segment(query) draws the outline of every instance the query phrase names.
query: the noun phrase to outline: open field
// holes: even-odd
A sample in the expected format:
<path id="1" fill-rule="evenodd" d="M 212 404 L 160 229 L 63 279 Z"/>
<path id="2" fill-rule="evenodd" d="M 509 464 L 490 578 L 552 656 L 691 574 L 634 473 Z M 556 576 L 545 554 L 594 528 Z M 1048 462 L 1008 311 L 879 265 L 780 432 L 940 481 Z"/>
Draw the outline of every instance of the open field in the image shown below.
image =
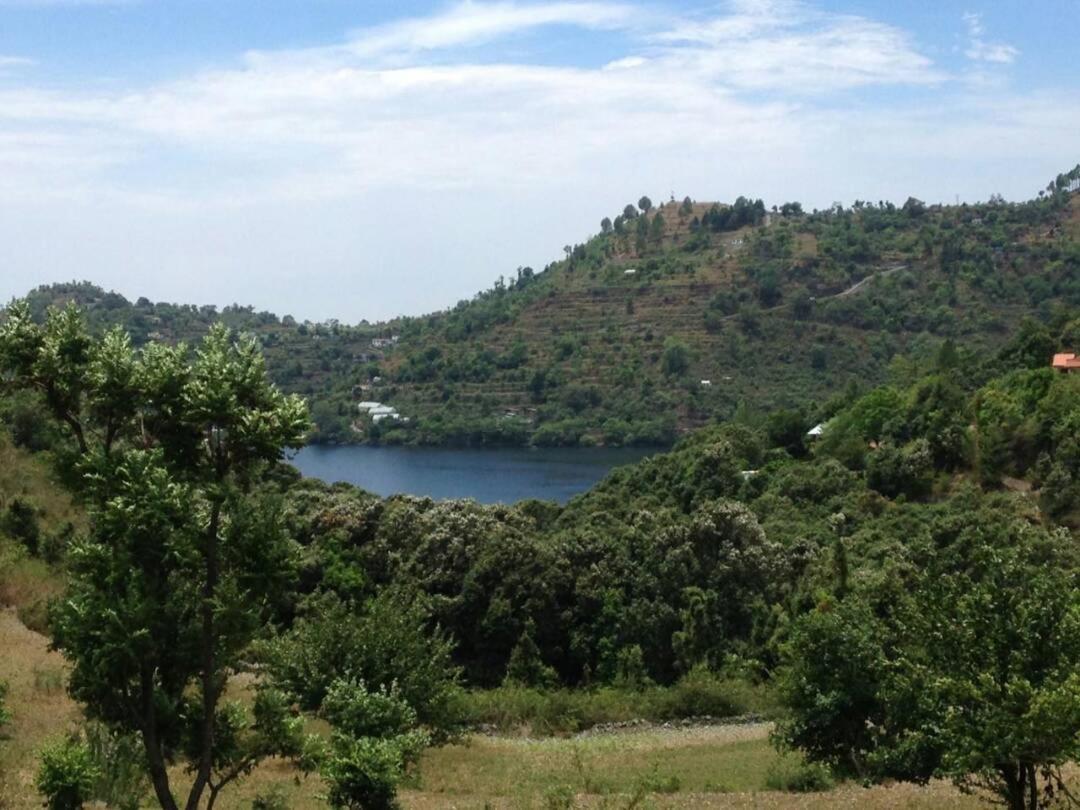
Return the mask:
<path id="1" fill-rule="evenodd" d="M 401 797 L 405 808 L 420 810 L 459 810 L 549 808 L 824 808 L 839 807 L 892 808 L 975 808 L 980 804 L 941 783 L 924 788 L 902 785 L 868 789 L 846 784 L 825 792 L 800 794 L 769 790 L 770 777 L 792 772 L 800 764 L 794 755 L 779 755 L 769 744 L 767 723 L 680 729 L 651 729 L 563 738 L 470 737 L 465 743 L 428 751 Z M 12 609 L 0 611 L 0 677 L 11 682 L 10 704 L 15 714 L 9 739 L 0 744 L 0 770 L 4 810 L 27 810 L 41 806 L 33 787 L 37 749 L 48 739 L 62 734 L 78 722 L 78 710 L 63 692 L 64 663 L 58 654 L 48 650 L 46 638 L 25 628 Z M 301 778 L 287 762 L 265 763 L 252 777 L 224 796 L 220 806 L 229 810 L 249 808 L 254 797 L 277 786 L 293 810 L 322 808 L 321 785 L 317 777 Z"/>

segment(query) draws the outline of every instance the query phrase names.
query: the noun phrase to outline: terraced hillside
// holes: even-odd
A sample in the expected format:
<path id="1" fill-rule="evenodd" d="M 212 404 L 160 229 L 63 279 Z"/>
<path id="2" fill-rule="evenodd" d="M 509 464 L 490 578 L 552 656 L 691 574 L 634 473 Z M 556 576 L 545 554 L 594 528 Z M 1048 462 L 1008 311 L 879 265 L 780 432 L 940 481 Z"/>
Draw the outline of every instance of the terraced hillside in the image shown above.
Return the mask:
<path id="1" fill-rule="evenodd" d="M 806 422 L 829 397 L 869 386 L 903 370 L 894 360 L 899 354 L 927 365 L 948 340 L 979 351 L 999 346 L 1027 315 L 1047 319 L 1056 305 L 1080 303 L 1080 198 L 1075 191 L 1080 166 L 1030 202 L 950 206 L 856 202 L 852 207 L 805 214 L 797 203 L 769 210 L 761 203 L 740 198 L 732 206 L 689 201 L 628 207 L 585 244 L 565 247 L 566 257 L 537 273 L 528 267 L 446 312 L 381 324 L 302 323 L 238 306 L 223 309 L 128 301 L 87 284 L 55 285 L 32 294 L 38 308 L 75 299 L 98 327 L 120 322 L 140 341 L 194 339 L 217 319 L 259 336 L 273 377 L 283 388 L 310 396 L 318 431 L 314 441 L 491 444 L 662 444 L 703 423 L 740 412 L 748 418 L 776 407 L 799 409 Z M 355 407 L 362 400 L 388 404 L 401 416 L 374 420 Z"/>
<path id="2" fill-rule="evenodd" d="M 542 444 L 662 442 L 716 417 L 781 407 L 808 409 L 837 393 L 883 381 L 898 353 L 930 362 L 946 340 L 988 350 L 1000 344 L 1026 316 L 1046 317 L 1057 303 L 1077 303 L 1080 288 L 1080 198 L 1064 196 L 1025 204 L 925 208 L 913 200 L 903 207 L 863 205 L 816 214 L 770 215 L 731 231 L 706 226 L 712 205 L 670 203 L 638 216 L 645 239 L 625 224 L 568 251 L 568 258 L 533 276 L 527 271 L 445 314 L 401 324 L 401 340 L 382 366 L 383 381 L 364 396 L 389 402 L 414 421 L 364 426 L 379 439 L 423 441 L 531 441 Z"/>

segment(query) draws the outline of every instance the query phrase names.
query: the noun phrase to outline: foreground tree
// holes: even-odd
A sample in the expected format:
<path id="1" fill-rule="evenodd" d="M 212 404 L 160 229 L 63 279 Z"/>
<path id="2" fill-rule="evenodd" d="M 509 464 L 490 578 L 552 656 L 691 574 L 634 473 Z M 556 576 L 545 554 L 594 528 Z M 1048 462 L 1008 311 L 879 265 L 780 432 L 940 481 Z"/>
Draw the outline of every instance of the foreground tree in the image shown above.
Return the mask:
<path id="1" fill-rule="evenodd" d="M 250 770 L 257 758 L 273 753 L 298 753 L 298 724 L 287 722 L 285 701 L 263 698 L 250 725 L 239 720 L 235 708 L 221 704 L 227 674 L 290 584 L 292 551 L 273 501 L 258 494 L 259 477 L 281 458 L 284 447 L 299 447 L 310 422 L 303 401 L 282 395 L 269 383 L 259 349 L 253 341 L 236 342 L 226 328 L 214 327 L 197 350 L 153 344 L 137 353 L 122 330 L 91 339 L 76 308 L 51 311 L 43 327 L 33 322 L 25 302 L 14 303 L 0 332 L 0 372 L 12 387 L 39 391 L 51 414 L 69 431 L 75 447 L 71 478 L 91 517 L 90 533 L 70 548 L 70 590 L 49 615 L 56 645 L 72 663 L 69 690 L 91 716 L 118 730 L 140 734 L 157 800 L 167 810 L 179 808 L 169 783 L 168 763 L 185 753 L 193 779 L 185 806 L 194 810 L 207 793 L 211 806 L 222 787 Z"/>
<path id="2" fill-rule="evenodd" d="M 899 585 L 888 592 L 855 593 L 836 604 L 827 604 L 798 623 L 793 632 L 781 689 L 791 717 L 779 727 L 778 738 L 841 773 L 867 780 L 894 779 L 922 782 L 932 777 L 949 778 L 964 791 L 981 791 L 1013 810 L 1078 804 L 1061 777 L 1061 766 L 1080 757 L 1080 593 L 1070 538 L 1030 524 L 1024 516 L 973 504 L 983 515 L 959 510 L 943 519 L 935 536 L 935 547 L 910 590 Z"/>

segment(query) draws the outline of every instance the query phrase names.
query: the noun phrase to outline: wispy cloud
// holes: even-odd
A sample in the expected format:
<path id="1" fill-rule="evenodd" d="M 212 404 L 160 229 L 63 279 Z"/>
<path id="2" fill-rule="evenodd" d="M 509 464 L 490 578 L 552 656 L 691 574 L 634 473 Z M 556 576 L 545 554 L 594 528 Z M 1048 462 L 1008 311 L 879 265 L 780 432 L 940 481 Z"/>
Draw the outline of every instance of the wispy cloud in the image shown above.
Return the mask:
<path id="1" fill-rule="evenodd" d="M 0 72 L 11 69 L 21 68 L 31 66 L 35 64 L 35 60 L 24 57 L 0 54 Z"/>
<path id="2" fill-rule="evenodd" d="M 984 39 L 985 31 L 981 14 L 972 12 L 965 12 L 962 17 L 968 32 L 968 43 L 964 53 L 967 58 L 974 61 L 1009 64 L 1014 62 L 1020 52 L 1016 47 L 1002 42 L 989 42 Z"/>
<path id="3" fill-rule="evenodd" d="M 247 53 L 230 66 L 109 92 L 36 87 L 30 73 L 0 74 L 0 238 L 37 207 L 43 235 L 26 266 L 50 256 L 48 267 L 61 266 L 59 226 L 73 245 L 87 240 L 101 256 L 78 274 L 97 277 L 116 266 L 153 267 L 155 279 L 200 262 L 218 269 L 201 280 L 227 299 L 246 300 L 261 292 L 221 271 L 225 255 L 264 274 L 327 265 L 363 288 L 365 280 L 323 234 L 329 229 L 349 240 L 365 215 L 381 224 L 366 230 L 360 251 L 401 280 L 444 258 L 445 247 L 423 255 L 414 233 L 385 224 L 376 201 L 399 199 L 402 222 L 419 200 L 454 199 L 454 205 L 424 208 L 425 235 L 457 250 L 460 273 L 398 285 L 362 313 L 368 315 L 435 307 L 490 280 L 492 263 L 534 260 L 531 245 L 563 245 L 597 209 L 606 214 L 645 191 L 722 198 L 750 192 L 773 202 L 796 194 L 809 204 L 846 199 L 962 191 L 959 182 L 993 182 L 1007 155 L 1046 159 L 1074 152 L 1080 106 L 1071 98 L 996 93 L 986 101 L 973 86 L 933 63 L 910 32 L 863 16 L 830 13 L 790 0 L 733 3 L 711 13 L 671 20 L 630 4 L 609 2 L 466 2 L 429 17 L 358 30 L 318 48 Z M 531 53 L 520 34 L 554 26 L 604 32 L 611 57 L 603 66 L 553 64 Z M 514 210 L 546 200 L 542 227 L 457 242 L 473 222 L 505 222 Z M 326 282 L 321 311 L 348 317 L 337 305 L 342 284 Z M 150 257 L 133 264 L 129 229 L 139 229 Z M 870 89 L 914 91 L 909 103 L 888 102 Z M 305 223 L 292 248 L 282 240 L 291 223 Z M 101 248 L 116 221 L 114 247 Z"/>

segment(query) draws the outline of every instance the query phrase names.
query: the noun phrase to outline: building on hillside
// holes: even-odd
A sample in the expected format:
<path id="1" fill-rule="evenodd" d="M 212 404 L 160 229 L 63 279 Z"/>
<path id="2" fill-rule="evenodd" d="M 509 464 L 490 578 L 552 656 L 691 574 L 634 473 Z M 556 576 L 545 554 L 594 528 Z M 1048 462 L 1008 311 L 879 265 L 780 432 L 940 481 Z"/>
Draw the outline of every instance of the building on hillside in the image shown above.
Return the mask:
<path id="1" fill-rule="evenodd" d="M 379 337 L 371 339 L 371 345 L 375 348 L 386 348 L 391 347 L 399 342 L 399 336 L 394 335 L 389 337 Z"/>
<path id="2" fill-rule="evenodd" d="M 637 273 L 637 269 L 635 268 L 629 268 L 625 270 L 624 271 L 624 275 L 627 276 L 635 275 Z"/>
<path id="3" fill-rule="evenodd" d="M 362 401 L 357 404 L 358 411 L 367 411 L 369 412 L 378 407 L 382 407 L 382 403 L 375 401 Z"/>
<path id="4" fill-rule="evenodd" d="M 1080 371 L 1080 358 L 1074 353 L 1059 353 L 1054 355 L 1052 362 L 1052 367 L 1057 370 L 1063 373 L 1068 373 Z"/>
<path id="5" fill-rule="evenodd" d="M 811 439 L 818 439 L 823 435 L 825 427 L 825 423 L 820 423 L 810 429 L 806 435 Z"/>
<path id="6" fill-rule="evenodd" d="M 700 383 L 702 387 L 711 387 L 712 383 L 711 380 L 707 379 L 701 379 Z"/>

